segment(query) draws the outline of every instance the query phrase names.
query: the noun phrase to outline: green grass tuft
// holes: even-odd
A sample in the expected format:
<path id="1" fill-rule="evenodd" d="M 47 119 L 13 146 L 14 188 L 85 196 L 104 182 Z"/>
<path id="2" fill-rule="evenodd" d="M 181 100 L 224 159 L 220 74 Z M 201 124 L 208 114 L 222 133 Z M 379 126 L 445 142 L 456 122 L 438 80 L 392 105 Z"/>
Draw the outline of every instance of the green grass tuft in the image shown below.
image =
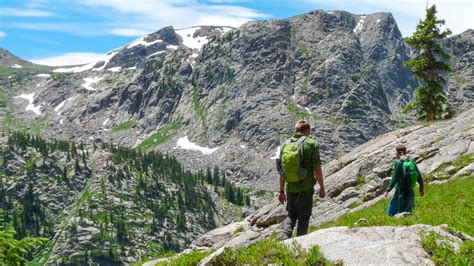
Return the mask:
<path id="1" fill-rule="evenodd" d="M 295 101 L 293 99 L 289 99 L 287 108 L 289 113 L 298 119 L 305 119 L 318 120 L 318 118 L 317 116 L 312 114 L 305 109 L 297 105 Z"/>
<path id="2" fill-rule="evenodd" d="M 175 258 L 173 258 L 166 262 L 162 262 L 155 264 L 159 266 L 172 265 L 197 265 L 199 261 L 200 261 L 210 254 L 206 252 L 194 251 L 190 252 L 192 253 L 184 254 L 180 255 Z"/>
<path id="3" fill-rule="evenodd" d="M 361 205 L 361 203 L 359 202 L 355 202 L 351 203 L 348 207 L 349 209 L 353 209 Z"/>
<path id="4" fill-rule="evenodd" d="M 136 125 L 137 122 L 134 120 L 128 120 L 118 125 L 111 130 L 114 132 L 123 131 L 131 128 Z"/>
<path id="5" fill-rule="evenodd" d="M 174 122 L 165 126 L 165 127 L 159 130 L 144 140 L 139 144 L 136 147 L 136 149 L 145 150 L 147 150 L 157 145 L 167 142 L 171 137 L 173 133 L 177 131 L 180 127 L 180 125 L 178 122 Z"/>
<path id="6" fill-rule="evenodd" d="M 415 208 L 412 215 L 403 219 L 396 219 L 385 214 L 389 203 L 389 199 L 383 200 L 367 208 L 351 213 L 342 216 L 335 221 L 326 223 L 314 228 L 310 228 L 310 232 L 319 229 L 340 226 L 347 226 L 352 227 L 359 219 L 364 218 L 369 221 L 370 226 L 389 226 L 422 224 L 437 225 L 446 224 L 450 227 L 470 235 L 474 235 L 474 225 L 472 222 L 472 213 L 474 213 L 474 181 L 474 175 L 466 178 L 456 179 L 440 185 L 425 185 L 425 196 L 421 198 L 417 196 L 415 200 Z"/>
<path id="7" fill-rule="evenodd" d="M 461 247 L 458 253 L 455 252 L 453 247 L 448 243 L 450 242 L 449 238 L 441 236 L 440 234 L 433 232 L 428 232 L 423 234 L 421 240 L 423 248 L 430 254 L 433 261 L 435 265 L 439 266 L 458 265 L 474 265 L 474 241 L 466 240 Z"/>
<path id="8" fill-rule="evenodd" d="M 202 124 L 204 128 L 207 128 L 206 123 L 206 118 L 207 112 L 205 104 L 202 104 L 200 101 L 198 93 L 197 88 L 194 86 L 192 90 L 192 99 L 194 108 L 199 117 L 200 117 Z"/>
<path id="9" fill-rule="evenodd" d="M 225 249 L 223 253 L 213 258 L 210 265 L 266 265 L 270 264 L 283 265 L 334 265 L 333 263 L 324 258 L 317 245 L 313 246 L 308 250 L 304 250 L 299 244 L 286 245 L 279 241 L 279 239 L 274 235 L 267 239 L 252 245 L 246 248 L 242 247 L 230 248 Z"/>

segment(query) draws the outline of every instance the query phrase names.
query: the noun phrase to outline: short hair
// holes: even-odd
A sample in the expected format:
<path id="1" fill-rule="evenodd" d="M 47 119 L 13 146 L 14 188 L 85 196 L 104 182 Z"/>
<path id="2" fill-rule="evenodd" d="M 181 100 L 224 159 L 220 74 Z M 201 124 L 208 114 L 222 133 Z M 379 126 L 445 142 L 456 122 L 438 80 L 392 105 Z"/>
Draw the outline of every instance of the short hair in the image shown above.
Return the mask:
<path id="1" fill-rule="evenodd" d="M 294 127 L 294 132 L 297 133 L 302 133 L 310 129 L 311 128 L 309 123 L 305 120 L 301 120 L 297 121 Z"/>
<path id="2" fill-rule="evenodd" d="M 407 149 L 405 145 L 401 144 L 400 144 L 396 146 L 396 149 L 397 153 L 404 154 L 408 153 L 407 152 Z"/>

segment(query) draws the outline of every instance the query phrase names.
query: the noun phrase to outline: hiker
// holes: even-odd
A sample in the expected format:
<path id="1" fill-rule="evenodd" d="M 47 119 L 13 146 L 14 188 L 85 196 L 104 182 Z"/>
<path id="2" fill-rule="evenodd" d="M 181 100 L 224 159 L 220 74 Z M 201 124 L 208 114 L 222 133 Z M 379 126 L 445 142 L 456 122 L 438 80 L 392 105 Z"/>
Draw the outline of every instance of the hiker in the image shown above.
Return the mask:
<path id="1" fill-rule="evenodd" d="M 387 215 L 392 216 L 398 213 L 407 212 L 412 213 L 414 206 L 414 187 L 418 181 L 420 197 L 424 196 L 423 180 L 415 162 L 407 157 L 407 148 L 403 145 L 398 145 L 396 148 L 396 152 L 397 160 L 395 161 L 392 173 L 392 177 L 384 197 L 387 197 L 389 192 L 395 187 L 395 193 L 387 209 Z"/>
<path id="2" fill-rule="evenodd" d="M 314 140 L 309 138 L 310 132 L 310 126 L 308 122 L 304 120 L 300 120 L 295 124 L 294 131 L 294 135 L 281 146 L 279 159 L 276 160 L 277 168 L 280 174 L 280 191 L 278 199 L 281 204 L 287 201 L 286 208 L 288 215 L 283 224 L 284 234 L 284 238 L 291 238 L 295 226 L 297 222 L 297 237 L 308 233 L 309 221 L 311 215 L 313 204 L 314 185 L 318 182 L 320 187 L 319 198 L 325 198 L 325 191 L 319 151 L 319 144 Z M 286 196 L 284 190 L 286 182 Z"/>

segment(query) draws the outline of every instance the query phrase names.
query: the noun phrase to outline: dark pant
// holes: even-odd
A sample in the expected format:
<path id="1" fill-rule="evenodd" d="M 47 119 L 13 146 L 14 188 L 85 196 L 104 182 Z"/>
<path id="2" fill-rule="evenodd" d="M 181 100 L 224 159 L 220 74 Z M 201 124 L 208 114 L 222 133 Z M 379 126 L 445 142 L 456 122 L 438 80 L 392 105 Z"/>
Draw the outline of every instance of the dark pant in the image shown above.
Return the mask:
<path id="1" fill-rule="evenodd" d="M 292 237 L 293 230 L 297 221 L 297 236 L 308 234 L 309 220 L 312 212 L 312 208 L 314 189 L 310 189 L 310 190 L 302 192 L 294 193 L 287 193 L 287 205 L 286 209 L 288 213 L 287 217 L 283 223 L 284 237 L 288 238 Z"/>
<path id="2" fill-rule="evenodd" d="M 396 191 L 388 207 L 387 211 L 387 215 L 389 216 L 393 216 L 398 213 L 407 212 L 412 212 L 414 207 L 414 192 L 412 191 L 409 192 L 404 195 L 400 195 L 399 191 Z"/>

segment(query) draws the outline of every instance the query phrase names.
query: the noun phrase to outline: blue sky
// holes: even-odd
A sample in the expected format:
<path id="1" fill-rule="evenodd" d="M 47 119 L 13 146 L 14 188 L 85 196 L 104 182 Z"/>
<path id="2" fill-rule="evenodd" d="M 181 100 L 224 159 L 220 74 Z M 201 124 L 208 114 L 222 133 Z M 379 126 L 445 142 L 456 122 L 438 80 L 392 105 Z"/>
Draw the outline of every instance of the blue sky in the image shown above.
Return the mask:
<path id="1" fill-rule="evenodd" d="M 169 25 L 180 28 L 196 25 L 217 25 L 238 26 L 247 21 L 280 18 L 284 18 L 318 9 L 329 10 L 343 10 L 358 14 L 381 12 L 392 12 L 404 36 L 408 36 L 414 31 L 417 21 L 424 16 L 425 0 L 276 0 L 112 0 L 0 0 L 0 46 L 23 58 L 36 62 L 53 65 L 79 63 L 85 63 L 110 50 L 123 45 L 139 37 Z M 445 19 L 447 26 L 456 34 L 473 27 L 474 6 L 471 0 L 430 0 L 430 4 L 436 4 L 439 11 L 439 17 Z"/>

